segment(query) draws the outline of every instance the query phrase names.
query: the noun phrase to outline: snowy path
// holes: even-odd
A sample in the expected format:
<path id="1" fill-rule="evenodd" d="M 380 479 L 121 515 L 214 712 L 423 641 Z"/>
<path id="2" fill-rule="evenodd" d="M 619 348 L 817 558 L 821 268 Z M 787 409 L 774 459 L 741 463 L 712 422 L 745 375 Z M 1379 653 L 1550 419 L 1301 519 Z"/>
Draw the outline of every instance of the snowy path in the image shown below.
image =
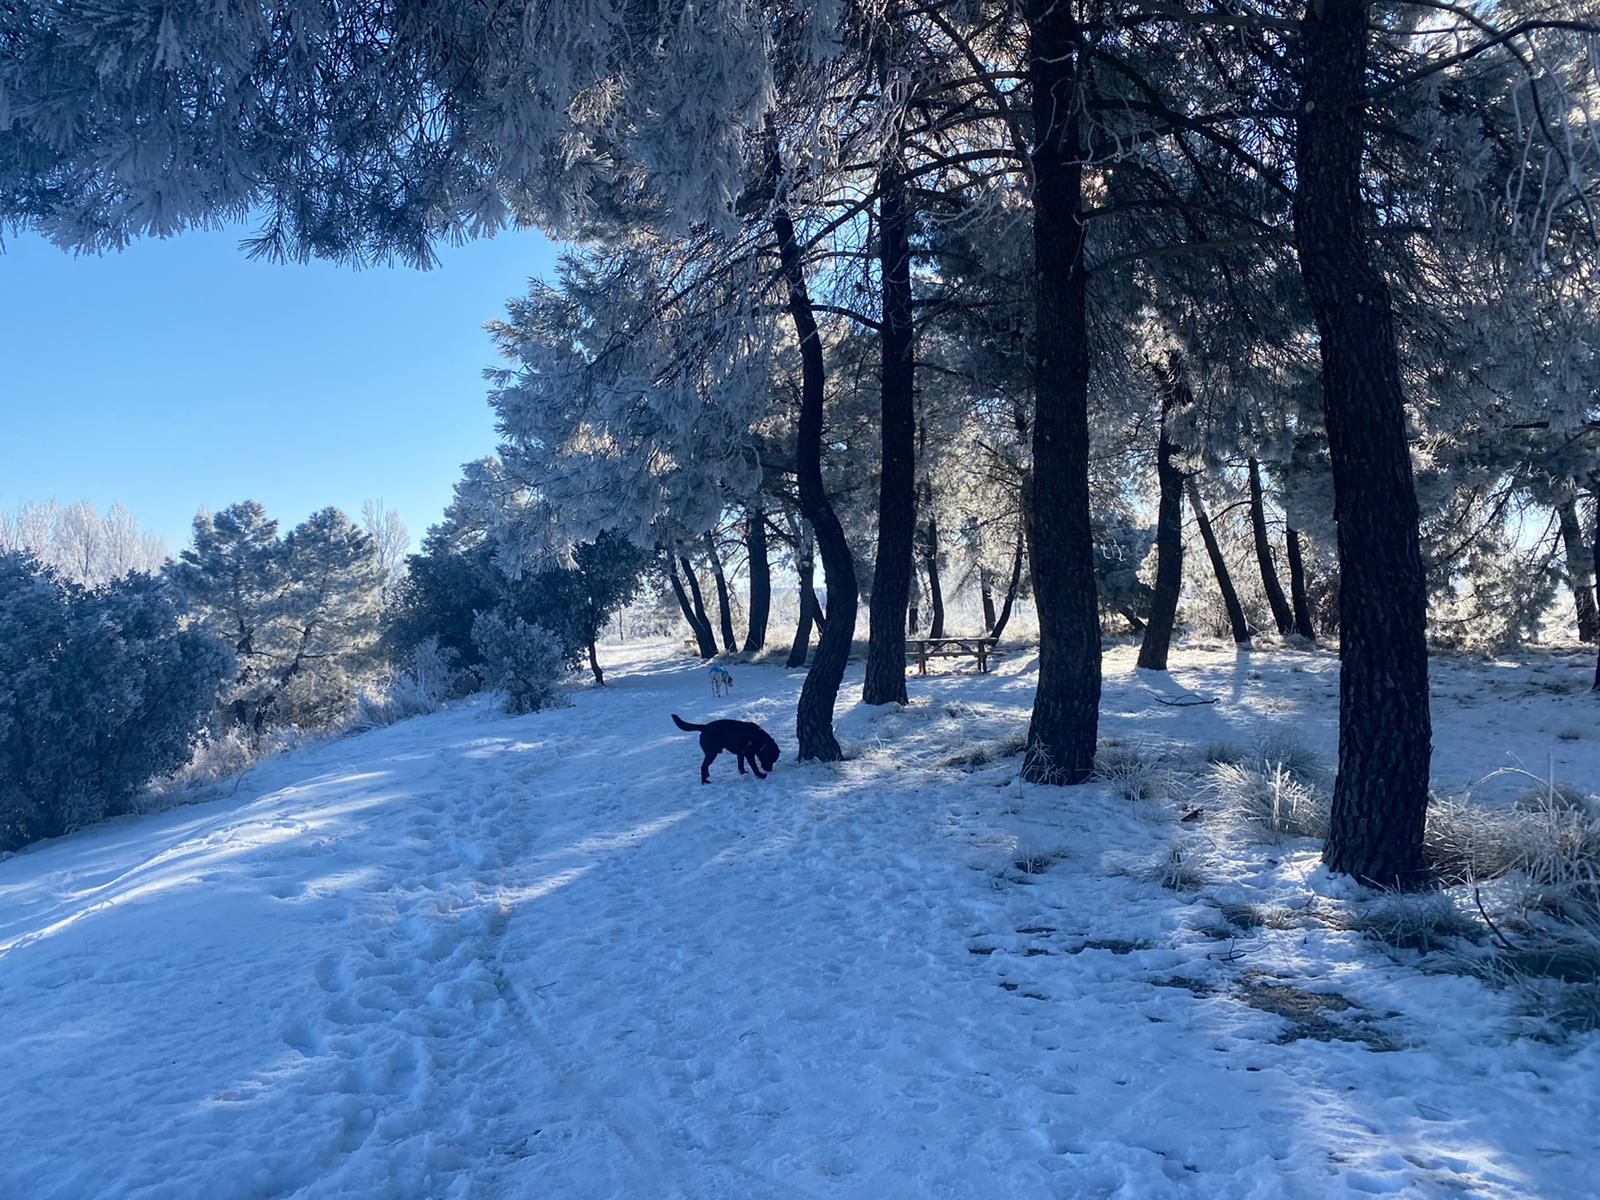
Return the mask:
<path id="1" fill-rule="evenodd" d="M 1129 805 L 1098 785 L 1065 793 L 1015 783 L 1015 758 L 968 770 L 936 764 L 1023 724 L 1033 681 L 1020 661 L 992 679 L 917 679 L 910 710 L 844 712 L 840 735 L 859 756 L 834 767 L 795 765 L 790 717 L 799 675 L 741 667 L 732 701 L 714 702 L 698 668 L 635 657 L 568 709 L 515 720 L 468 708 L 285 756 L 248 774 L 235 798 L 95 830 L 0 863 L 0 1000 L 9 1042 L 0 1070 L 0 1197 L 1026 1197 L 1588 1196 L 1600 1047 L 1512 1040 L 1509 1002 L 1471 980 L 1412 971 L 1352 934 L 1301 928 L 1220 935 L 1217 904 L 1114 873 L 1119 860 L 1159 851 L 1173 833 L 1170 810 Z M 1108 680 L 1106 735 L 1136 742 L 1247 740 L 1279 721 L 1319 745 L 1331 729 L 1327 656 L 1242 661 L 1196 655 L 1177 680 L 1224 697 L 1214 709 L 1162 709 L 1115 656 Z M 701 788 L 693 739 L 671 728 L 667 713 L 756 718 L 778 735 L 786 756 L 765 784 L 720 759 Z M 1534 680 L 1522 754 L 1542 768 L 1548 753 L 1595 765 L 1594 712 Z M 1296 903 L 1331 887 L 1307 853 L 1262 853 L 1234 881 L 1240 895 Z M 1440 711 L 1441 745 L 1499 766 L 1467 709 Z M 1288 1021 L 1270 1002 L 1332 993 L 1355 1006 Z M 1568 739 L 1565 711 L 1590 731 Z M 1268 676 L 1227 693 L 1245 670 Z"/>

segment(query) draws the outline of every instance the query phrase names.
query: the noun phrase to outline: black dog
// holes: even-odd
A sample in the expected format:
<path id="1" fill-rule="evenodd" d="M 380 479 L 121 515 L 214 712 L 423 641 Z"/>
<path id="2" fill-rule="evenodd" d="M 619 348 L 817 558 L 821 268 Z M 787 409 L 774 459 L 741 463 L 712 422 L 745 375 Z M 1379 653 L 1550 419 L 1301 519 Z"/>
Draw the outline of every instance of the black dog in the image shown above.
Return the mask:
<path id="1" fill-rule="evenodd" d="M 723 750 L 736 753 L 740 774 L 745 773 L 746 761 L 758 778 L 765 778 L 780 756 L 780 748 L 771 736 L 755 723 L 723 719 L 700 725 L 687 723 L 674 713 L 671 718 L 681 730 L 700 733 L 700 745 L 704 753 L 701 774 L 702 783 L 709 783 L 708 768 Z"/>

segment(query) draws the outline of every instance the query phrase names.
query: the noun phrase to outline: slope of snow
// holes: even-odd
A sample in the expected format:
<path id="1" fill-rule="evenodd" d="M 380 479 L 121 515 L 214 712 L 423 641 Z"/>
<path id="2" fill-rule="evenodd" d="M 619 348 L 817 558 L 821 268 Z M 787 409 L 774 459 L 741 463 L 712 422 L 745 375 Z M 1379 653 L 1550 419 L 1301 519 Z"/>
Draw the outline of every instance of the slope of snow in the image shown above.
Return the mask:
<path id="1" fill-rule="evenodd" d="M 1590 1196 L 1600 1039 L 1544 1042 L 1526 1037 L 1510 998 L 1462 976 L 1424 973 L 1356 934 L 1312 924 L 1238 930 L 1219 916 L 1229 900 L 1294 908 L 1336 903 L 1348 886 L 1321 873 L 1312 846 L 1218 850 L 1227 877 L 1202 893 L 1169 890 L 1134 868 L 1167 852 L 1178 829 L 1172 807 L 1126 802 L 1102 784 L 1057 791 L 1018 783 L 1015 757 L 956 764 L 1023 731 L 1034 678 L 1025 655 L 990 676 L 914 678 L 909 709 L 841 708 L 840 734 L 852 759 L 829 767 L 793 762 L 792 708 L 802 676 L 773 667 L 735 667 L 736 693 L 716 702 L 698 665 L 638 648 L 614 654 L 610 688 L 575 691 L 573 708 L 510 719 L 479 704 L 282 756 L 245 775 L 232 798 L 88 831 L 0 862 L 0 1196 L 48 1200 L 109 1197 L 1049 1197 Z M 1290 732 L 1332 758 L 1337 663 L 1330 655 L 1182 651 L 1171 678 L 1134 672 L 1130 648 L 1108 658 L 1104 737 L 1162 750 Z M 1531 666 L 1447 664 L 1436 670 L 1436 774 L 1453 786 L 1512 763 L 1582 782 L 1600 777 L 1595 703 L 1582 693 L 1588 661 L 1553 657 Z M 694 739 L 671 727 L 668 713 L 758 719 L 786 749 L 769 781 L 739 775 L 725 755 L 702 788 Z M 1217 705 L 1174 709 L 1154 699 L 1188 689 L 1218 697 Z M 843 700 L 860 698 L 855 666 Z"/>

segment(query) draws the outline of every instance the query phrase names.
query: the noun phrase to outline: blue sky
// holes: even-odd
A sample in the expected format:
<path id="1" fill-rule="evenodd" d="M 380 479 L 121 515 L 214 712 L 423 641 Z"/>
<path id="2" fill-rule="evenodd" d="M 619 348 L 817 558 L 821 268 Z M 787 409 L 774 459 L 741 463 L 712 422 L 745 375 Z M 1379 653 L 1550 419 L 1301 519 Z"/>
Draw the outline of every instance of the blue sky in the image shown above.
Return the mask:
<path id="1" fill-rule="evenodd" d="M 0 260 L 0 508 L 49 499 L 89 501 L 102 510 L 118 500 L 176 551 L 186 543 L 195 510 L 253 497 L 286 527 L 330 503 L 357 517 L 364 499 L 381 499 L 407 522 L 415 542 L 441 512 L 462 462 L 492 452 L 496 441 L 481 370 L 500 361 L 482 325 L 554 264 L 554 248 L 536 233 L 514 233 L 439 251 L 444 265 L 426 273 L 399 266 L 354 270 L 325 263 L 279 265 L 248 261 L 237 246 L 243 228 L 138 242 L 120 254 L 72 257 L 34 236 L 8 236 Z"/>

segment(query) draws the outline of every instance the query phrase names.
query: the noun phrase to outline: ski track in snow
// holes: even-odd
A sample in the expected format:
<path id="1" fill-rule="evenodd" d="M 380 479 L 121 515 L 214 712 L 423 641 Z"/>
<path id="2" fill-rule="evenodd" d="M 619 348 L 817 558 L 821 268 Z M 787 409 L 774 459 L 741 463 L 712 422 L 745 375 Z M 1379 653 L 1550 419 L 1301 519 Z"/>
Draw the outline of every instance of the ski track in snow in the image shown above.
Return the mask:
<path id="1" fill-rule="evenodd" d="M 1599 1103 L 1600 1038 L 1549 1044 L 1521 1036 L 1510 999 L 1462 976 L 1426 974 L 1351 933 L 1304 927 L 1219 938 L 1216 900 L 1302 905 L 1341 892 L 1304 845 L 1236 852 L 1228 882 L 1202 895 L 1166 890 L 1113 869 L 1171 841 L 1172 810 L 1120 800 L 1102 785 L 1056 791 L 1017 783 L 1015 757 L 960 770 L 939 761 L 1023 729 L 1034 678 L 1024 658 L 992 675 L 912 678 L 913 705 L 903 711 L 862 709 L 854 663 L 838 721 L 851 761 L 827 766 L 793 762 L 792 708 L 800 674 L 735 665 L 736 694 L 714 702 L 702 669 L 657 649 L 616 651 L 610 688 L 574 691 L 574 708 L 509 719 L 478 704 L 281 756 L 247 773 L 234 797 L 86 831 L 0 862 L 0 997 L 9 1047 L 0 1068 L 0 1198 L 581 1197 L 1586 1196 Z M 1331 759 L 1338 665 L 1332 655 L 1180 651 L 1172 679 L 1134 672 L 1128 647 L 1109 655 L 1103 736 L 1151 748 L 1290 731 Z M 1553 656 L 1536 664 L 1435 667 L 1436 775 L 1455 785 L 1512 762 L 1580 781 L 1599 777 L 1594 705 L 1580 694 L 1586 660 Z M 760 720 L 786 749 L 770 781 L 741 777 L 725 755 L 700 787 L 695 740 L 670 726 L 668 712 Z M 1287 984 L 1350 1001 L 1333 1040 L 1294 1039 L 1286 1019 L 1241 1001 L 1243 989 Z M 1217 706 L 1167 709 L 1149 691 L 1217 694 Z"/>

